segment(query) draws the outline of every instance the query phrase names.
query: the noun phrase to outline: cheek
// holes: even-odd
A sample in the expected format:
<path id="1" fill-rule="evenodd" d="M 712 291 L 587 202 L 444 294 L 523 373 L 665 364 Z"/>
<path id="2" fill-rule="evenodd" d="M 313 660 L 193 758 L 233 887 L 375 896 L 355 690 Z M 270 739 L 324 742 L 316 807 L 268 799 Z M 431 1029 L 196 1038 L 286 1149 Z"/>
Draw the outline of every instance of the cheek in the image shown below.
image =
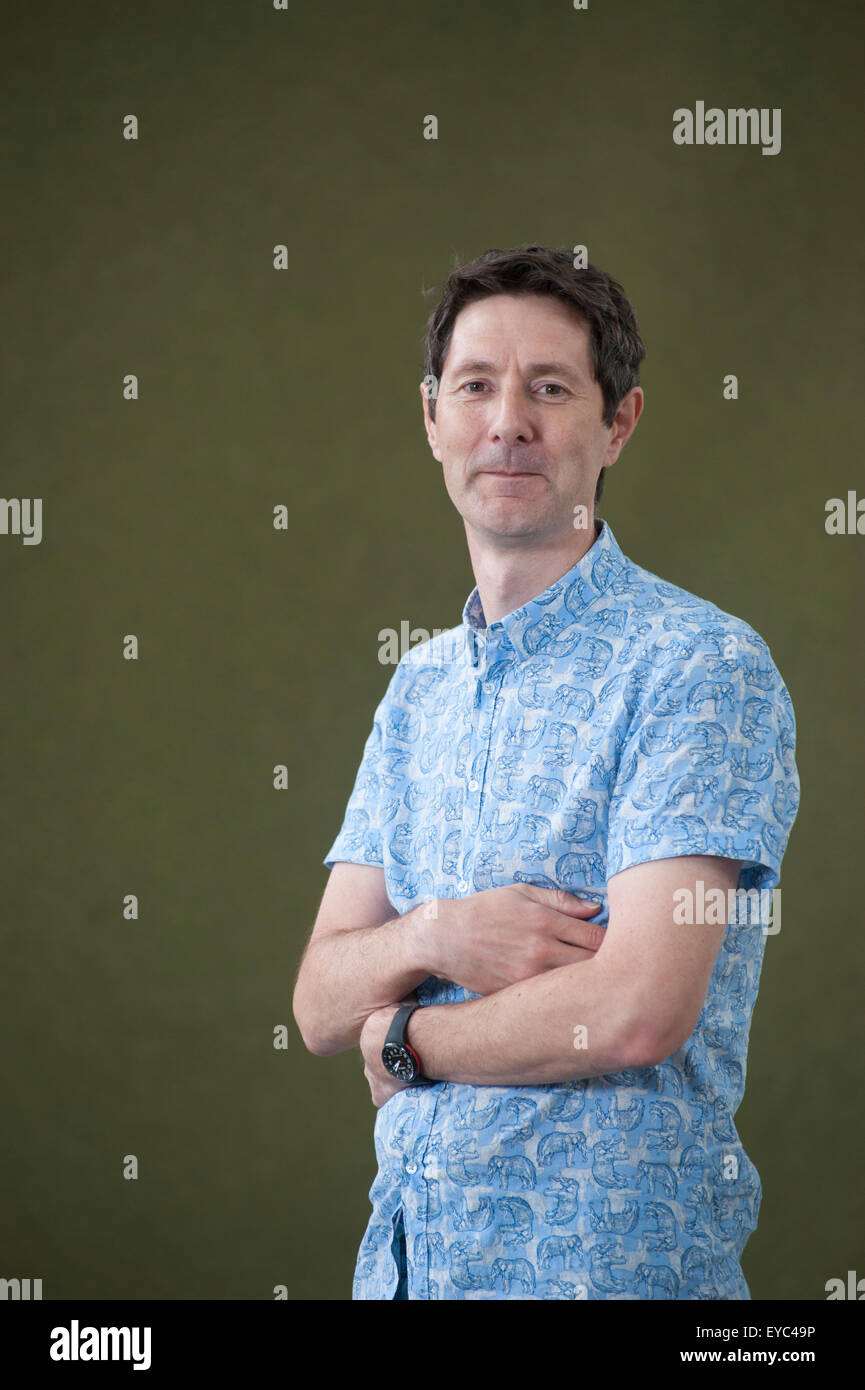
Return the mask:
<path id="1" fill-rule="evenodd" d="M 438 452 L 446 472 L 451 474 L 456 482 L 464 477 L 466 464 L 483 440 L 483 431 L 478 429 L 477 421 L 455 421 L 450 417 L 446 427 L 438 432 L 437 441 Z"/>
<path id="2" fill-rule="evenodd" d="M 461 443 L 483 435 L 485 431 L 484 411 L 476 401 L 464 401 L 449 402 L 446 409 L 440 411 L 439 432 L 441 438 L 450 442 L 457 446 Z"/>
<path id="3" fill-rule="evenodd" d="M 466 491 L 465 474 L 463 468 L 450 462 L 449 464 L 442 464 L 444 488 L 454 506 L 462 505 Z"/>

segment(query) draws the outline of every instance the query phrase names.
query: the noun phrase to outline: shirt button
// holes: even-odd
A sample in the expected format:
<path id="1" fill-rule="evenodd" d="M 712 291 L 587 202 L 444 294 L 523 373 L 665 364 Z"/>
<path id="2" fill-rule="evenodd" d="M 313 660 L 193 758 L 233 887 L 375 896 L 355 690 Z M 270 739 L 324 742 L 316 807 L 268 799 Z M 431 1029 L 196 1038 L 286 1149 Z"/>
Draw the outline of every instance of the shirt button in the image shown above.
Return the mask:
<path id="1" fill-rule="evenodd" d="M 478 790 L 480 784 L 475 780 L 471 780 L 468 785 L 470 791 L 474 792 Z"/>
<path id="2" fill-rule="evenodd" d="M 407 1164 L 406 1165 L 406 1171 L 410 1174 L 414 1174 L 417 1170 L 417 1164 L 412 1162 Z"/>
<path id="3" fill-rule="evenodd" d="M 466 892 L 469 886 L 466 880 L 460 880 L 457 885 L 459 892 Z"/>

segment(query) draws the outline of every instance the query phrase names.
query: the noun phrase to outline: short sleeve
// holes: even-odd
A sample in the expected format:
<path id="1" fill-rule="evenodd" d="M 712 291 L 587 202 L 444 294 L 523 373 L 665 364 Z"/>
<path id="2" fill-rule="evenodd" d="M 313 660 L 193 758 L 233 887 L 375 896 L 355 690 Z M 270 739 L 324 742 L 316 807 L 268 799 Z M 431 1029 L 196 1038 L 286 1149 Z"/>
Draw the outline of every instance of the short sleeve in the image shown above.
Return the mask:
<path id="1" fill-rule="evenodd" d="M 367 739 L 340 830 L 323 862 L 328 869 L 337 861 L 383 866 L 383 831 L 386 820 L 392 817 L 396 808 L 388 805 L 388 775 L 385 737 L 394 681 L 375 711 L 372 728 Z"/>
<path id="2" fill-rule="evenodd" d="M 726 621 L 670 644 L 679 654 L 664 660 L 665 647 L 655 648 L 646 670 L 641 692 L 620 758 L 609 809 L 607 877 L 642 862 L 684 855 L 712 855 L 742 860 L 739 887 L 770 890 L 779 880 L 781 862 L 799 805 L 799 780 L 795 760 L 795 719 L 790 696 L 764 641 L 746 624 L 725 614 Z"/>

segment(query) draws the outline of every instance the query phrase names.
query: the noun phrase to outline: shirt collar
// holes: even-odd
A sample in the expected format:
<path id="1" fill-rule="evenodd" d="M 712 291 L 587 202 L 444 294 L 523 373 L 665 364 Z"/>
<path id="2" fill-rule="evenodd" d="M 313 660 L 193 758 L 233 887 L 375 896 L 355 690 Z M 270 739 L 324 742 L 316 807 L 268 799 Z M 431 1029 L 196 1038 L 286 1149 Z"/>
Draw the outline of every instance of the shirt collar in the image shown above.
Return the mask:
<path id="1" fill-rule="evenodd" d="M 473 666 L 484 666 L 493 660 L 509 656 L 524 660 L 544 652 L 558 654 L 576 640 L 576 628 L 583 613 L 596 598 L 610 588 L 619 588 L 628 563 L 606 521 L 598 520 L 599 531 L 593 544 L 575 565 L 539 595 L 487 626 L 477 587 L 471 592 L 463 608 L 462 621 L 469 660 Z"/>

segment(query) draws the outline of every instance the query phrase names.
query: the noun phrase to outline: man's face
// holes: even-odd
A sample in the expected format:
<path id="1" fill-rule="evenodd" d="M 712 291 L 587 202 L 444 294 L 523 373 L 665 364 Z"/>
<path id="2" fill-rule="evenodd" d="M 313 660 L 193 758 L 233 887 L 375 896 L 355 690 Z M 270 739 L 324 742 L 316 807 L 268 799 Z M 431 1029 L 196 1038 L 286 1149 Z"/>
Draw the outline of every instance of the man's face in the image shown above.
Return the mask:
<path id="1" fill-rule="evenodd" d="M 442 464 L 446 489 L 467 526 L 486 539 L 516 545 L 574 535 L 574 507 L 585 504 L 590 515 L 600 469 L 615 462 L 642 409 L 642 391 L 637 386 L 623 399 L 612 427 L 602 424 L 603 394 L 592 377 L 588 326 L 561 302 L 549 296 L 498 294 L 468 304 L 457 316 L 438 388 L 435 422 L 430 420 L 426 396 L 422 386 L 427 434 L 434 457 Z"/>

